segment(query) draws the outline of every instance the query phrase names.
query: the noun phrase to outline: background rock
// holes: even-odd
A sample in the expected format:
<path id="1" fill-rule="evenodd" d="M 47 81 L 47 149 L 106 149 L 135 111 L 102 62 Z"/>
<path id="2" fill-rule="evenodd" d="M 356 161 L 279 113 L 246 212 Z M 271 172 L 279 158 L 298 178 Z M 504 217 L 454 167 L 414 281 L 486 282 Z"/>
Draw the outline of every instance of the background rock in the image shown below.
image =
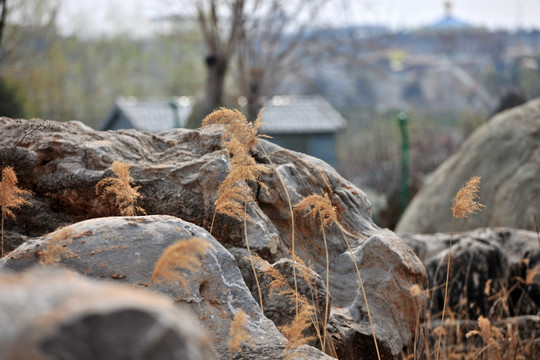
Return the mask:
<path id="1" fill-rule="evenodd" d="M 29 272 L 19 273 L 0 272 L 0 337 L 0 358 L 7 360 L 48 358 L 61 359 L 107 359 L 111 360 L 132 359 L 155 359 L 204 360 L 217 358 L 208 340 L 191 315 L 175 306 L 169 299 L 149 292 L 87 279 L 74 273 L 57 269 L 35 269 Z"/>
<path id="2" fill-rule="evenodd" d="M 473 319 L 479 315 L 488 316 L 498 315 L 503 317 L 519 315 L 537 315 L 540 304 L 540 245 L 536 232 L 506 228 L 484 228 L 455 234 L 453 238 L 451 270 L 449 293 L 449 303 L 455 311 L 463 310 Z M 446 279 L 446 264 L 443 260 L 448 252 L 451 234 L 446 233 L 428 234 L 416 234 L 404 233 L 399 236 L 411 247 L 427 267 L 430 287 L 443 286 Z M 433 291 L 431 302 L 432 313 L 436 315 L 442 308 L 442 291 Z M 490 283 L 486 294 L 486 284 L 489 279 Z"/>
<path id="3" fill-rule="evenodd" d="M 450 208 L 451 202 L 459 189 L 473 176 L 481 176 L 480 193 L 480 201 L 487 206 L 479 213 L 456 223 L 456 230 L 461 231 L 484 227 L 508 227 L 531 230 L 535 230 L 533 215 L 540 214 L 540 145 L 540 99 L 534 99 L 523 105 L 496 115 L 473 133 L 457 152 L 443 163 L 428 179 L 420 191 L 413 199 L 396 227 L 397 232 L 425 233 L 450 232 L 452 220 Z"/>
<path id="4" fill-rule="evenodd" d="M 112 173 L 108 168 L 114 160 L 132 164 L 131 174 L 143 197 L 138 204 L 149 214 L 165 214 L 175 216 L 208 229 L 211 225 L 218 185 L 225 178 L 229 165 L 229 156 L 221 146 L 221 129 L 209 128 L 197 131 L 177 129 L 155 134 L 131 130 L 99 133 L 77 122 L 59 123 L 51 122 L 42 130 L 35 132 L 15 149 L 13 157 L 9 156 L 17 139 L 21 139 L 34 125 L 30 122 L 16 123 L 4 118 L 0 120 L 1 132 L 7 135 L 0 140 L 0 155 L 0 161 L 14 165 L 21 182 L 21 187 L 35 192 L 30 201 L 40 205 L 27 207 L 17 212 L 17 220 L 5 223 L 10 231 L 29 236 L 40 236 L 60 226 L 86 219 L 107 216 L 115 213 L 111 199 L 105 201 L 95 195 L 95 183 Z M 345 241 L 349 242 L 363 277 L 379 343 L 385 354 L 397 355 L 410 340 L 419 304 L 410 297 L 410 289 L 415 284 L 425 289 L 427 282 L 425 268 L 412 251 L 392 232 L 379 229 L 371 220 L 370 205 L 365 194 L 320 160 L 284 149 L 262 140 L 262 146 L 271 159 L 289 192 L 293 206 L 307 195 L 326 193 L 337 210 L 340 227 L 333 225 L 326 229 L 330 263 L 330 291 L 335 308 L 348 309 L 350 322 L 347 326 L 354 338 L 370 338 L 365 347 L 373 346 L 365 305 L 360 289 L 355 267 Z M 291 227 L 291 216 L 283 187 L 276 173 L 272 172 L 261 179 L 270 189 L 269 194 L 252 184 L 258 203 L 249 204 L 248 211 L 254 223 L 248 223 L 247 232 L 252 250 L 271 264 L 287 256 L 294 237 L 296 252 L 325 280 L 326 274 L 323 237 L 318 224 L 298 213 L 294 215 L 295 231 Z M 243 225 L 227 216 L 216 215 L 212 235 L 227 248 L 240 247 L 244 244 Z M 253 154 L 256 161 L 272 168 L 261 147 L 257 147 Z M 363 353 L 353 352 L 351 358 L 360 358 Z"/>

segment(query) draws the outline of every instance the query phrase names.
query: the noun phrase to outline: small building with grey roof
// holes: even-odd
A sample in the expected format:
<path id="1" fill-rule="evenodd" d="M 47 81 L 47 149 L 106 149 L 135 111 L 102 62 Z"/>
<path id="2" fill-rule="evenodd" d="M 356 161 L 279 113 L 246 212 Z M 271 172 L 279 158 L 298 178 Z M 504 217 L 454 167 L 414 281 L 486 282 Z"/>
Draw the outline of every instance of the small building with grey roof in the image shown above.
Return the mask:
<path id="1" fill-rule="evenodd" d="M 336 135 L 346 128 L 346 121 L 329 102 L 319 95 L 313 96 L 275 96 L 262 100 L 265 108 L 262 117 L 263 124 L 258 132 L 272 136 L 270 141 L 289 149 L 311 155 L 321 159 L 333 166 L 337 165 L 336 148 Z M 109 114 L 99 126 L 99 130 L 112 130 L 133 128 L 156 133 L 173 128 L 184 127 L 193 109 L 194 101 L 191 97 L 158 98 L 139 99 L 130 97 L 119 97 Z"/>

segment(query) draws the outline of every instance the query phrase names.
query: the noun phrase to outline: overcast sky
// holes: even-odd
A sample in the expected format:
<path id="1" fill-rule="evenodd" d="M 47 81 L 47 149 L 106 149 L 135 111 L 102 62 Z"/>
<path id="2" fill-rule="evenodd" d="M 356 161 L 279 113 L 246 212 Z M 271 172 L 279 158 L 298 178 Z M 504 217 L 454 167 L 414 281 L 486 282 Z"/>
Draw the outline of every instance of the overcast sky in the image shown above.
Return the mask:
<path id="1" fill-rule="evenodd" d="M 149 19 L 161 15 L 165 15 L 172 10 L 165 3 L 182 3 L 183 0 L 94 0 L 90 2 L 83 2 L 79 0 L 59 0 L 62 5 L 59 16 L 60 25 L 68 32 L 78 31 L 93 33 L 109 32 L 113 30 L 120 30 L 137 33 L 144 32 L 144 28 Z M 444 13 L 444 0 L 329 0 L 336 10 L 328 13 L 329 19 L 335 23 L 376 24 L 385 25 L 395 29 L 416 27 L 430 24 L 442 17 Z M 513 29 L 517 27 L 540 29 L 540 0 L 453 0 L 453 13 L 455 17 L 475 25 L 496 28 Z M 346 2 L 355 3 L 351 8 L 344 9 Z M 183 8 L 179 7 L 172 11 L 178 12 Z"/>

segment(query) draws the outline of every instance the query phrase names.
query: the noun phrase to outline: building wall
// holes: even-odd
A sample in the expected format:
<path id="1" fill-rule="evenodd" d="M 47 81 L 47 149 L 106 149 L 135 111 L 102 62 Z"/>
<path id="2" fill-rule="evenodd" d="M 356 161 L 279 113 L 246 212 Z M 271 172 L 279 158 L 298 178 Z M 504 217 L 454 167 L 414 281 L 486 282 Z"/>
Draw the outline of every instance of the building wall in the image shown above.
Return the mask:
<path id="1" fill-rule="evenodd" d="M 272 135 L 270 141 L 285 148 L 295 151 L 300 152 L 319 158 L 334 167 L 337 165 L 336 150 L 336 138 L 334 134 L 294 134 L 290 135 Z"/>
<path id="2" fill-rule="evenodd" d="M 129 129 L 133 128 L 133 124 L 123 115 L 117 112 L 114 116 L 113 120 L 109 123 L 107 128 L 103 130 L 114 130 L 125 129 Z"/>

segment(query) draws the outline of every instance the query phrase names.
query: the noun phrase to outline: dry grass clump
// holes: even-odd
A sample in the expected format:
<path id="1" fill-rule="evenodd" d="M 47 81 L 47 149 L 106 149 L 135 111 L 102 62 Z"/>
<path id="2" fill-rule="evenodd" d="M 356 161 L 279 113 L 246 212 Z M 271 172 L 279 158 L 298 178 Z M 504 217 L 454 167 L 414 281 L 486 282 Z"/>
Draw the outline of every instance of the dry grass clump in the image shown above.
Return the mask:
<path id="1" fill-rule="evenodd" d="M 179 281 L 187 291 L 188 287 L 184 271 L 197 271 L 200 269 L 203 257 L 211 246 L 210 244 L 201 238 L 196 237 L 188 240 L 179 241 L 165 249 L 155 266 L 151 279 L 151 283 L 158 283 Z"/>
<path id="2" fill-rule="evenodd" d="M 478 319 L 478 326 L 481 330 L 474 330 L 467 332 L 466 337 L 468 338 L 474 335 L 480 335 L 485 345 L 485 347 L 481 349 L 477 355 L 479 358 L 485 351 L 488 359 L 502 360 L 501 351 L 501 343 L 504 339 L 504 337 L 500 330 L 496 327 L 491 325 L 489 319 L 480 316 Z"/>
<path id="3" fill-rule="evenodd" d="M 219 185 L 218 196 L 215 202 L 215 211 L 210 231 L 212 233 L 214 221 L 216 213 L 224 214 L 244 223 L 244 235 L 251 265 L 257 286 L 261 308 L 264 312 L 262 297 L 258 277 L 253 262 L 247 234 L 247 220 L 252 221 L 247 212 L 247 205 L 251 202 L 256 202 L 255 196 L 249 184 L 254 182 L 260 185 L 263 189 L 267 190 L 267 186 L 260 181 L 260 176 L 271 171 L 265 165 L 257 164 L 250 153 L 253 149 L 259 137 L 265 137 L 258 134 L 258 128 L 262 125 L 261 120 L 262 110 L 253 123 L 248 122 L 246 118 L 240 111 L 222 108 L 211 113 L 203 120 L 202 127 L 214 125 L 224 125 L 225 129 L 222 136 L 223 145 L 230 155 L 230 166 L 228 174 L 224 181 Z"/>
<path id="4" fill-rule="evenodd" d="M 206 116 L 202 123 L 201 128 L 213 125 L 225 125 L 225 130 L 223 134 L 223 140 L 226 142 L 233 138 L 238 140 L 246 150 L 253 149 L 256 143 L 258 138 L 267 138 L 268 136 L 262 134 L 258 134 L 258 130 L 263 123 L 261 120 L 264 109 L 261 110 L 254 122 L 248 122 L 246 117 L 237 109 L 228 109 L 223 107 Z M 223 145 L 227 148 L 227 143 Z"/>
<path id="5" fill-rule="evenodd" d="M 20 189 L 17 185 L 18 181 L 15 171 L 12 166 L 7 166 L 2 171 L 2 179 L 0 182 L 0 197 L 1 217 L 1 247 L 0 258 L 4 256 L 4 222 L 7 217 L 16 218 L 12 210 L 18 209 L 22 206 L 31 204 L 27 199 L 22 196 L 31 194 L 30 191 Z"/>
<path id="6" fill-rule="evenodd" d="M 455 197 L 452 202 L 451 211 L 452 209 L 453 218 L 457 219 L 460 218 L 466 218 L 470 215 L 475 214 L 479 211 L 485 206 L 477 201 L 478 199 L 479 186 L 481 179 L 478 175 L 470 179 L 457 193 Z"/>
<path id="7" fill-rule="evenodd" d="M 306 217 L 311 215 L 313 220 L 315 221 L 319 220 L 321 230 L 335 222 L 337 222 L 337 211 L 335 207 L 332 203 L 329 197 L 326 193 L 321 194 L 323 195 L 313 194 L 306 197 L 299 203 L 293 208 L 298 211 L 306 211 L 304 215 Z"/>
<path id="8" fill-rule="evenodd" d="M 280 332 L 289 340 L 288 348 L 293 349 L 306 344 L 307 344 L 316 337 L 307 335 L 303 332 L 308 329 L 313 322 L 313 317 L 315 313 L 313 306 L 307 303 L 307 301 L 302 301 L 299 313 L 294 317 L 292 322 L 279 328 Z M 318 330 L 317 326 L 314 327 Z"/>
<path id="9" fill-rule="evenodd" d="M 314 194 L 305 198 L 295 206 L 295 210 L 300 211 L 304 211 L 306 217 L 311 215 L 313 221 L 318 222 L 323 236 L 323 240 L 325 248 L 326 260 L 326 285 L 327 291 L 326 306 L 324 318 L 324 332 L 323 337 L 322 350 L 325 351 L 325 341 L 327 337 L 326 329 L 329 313 L 328 305 L 330 292 L 329 283 L 329 264 L 328 249 L 325 231 L 325 227 L 335 224 L 341 232 L 348 249 L 356 270 L 365 303 L 374 342 L 374 344 L 378 359 L 381 359 L 370 310 L 365 290 L 358 266 L 349 243 L 346 238 L 345 233 L 338 220 L 337 214 L 337 210 L 327 193 L 323 193 L 322 195 Z M 326 179 L 325 183 L 329 187 Z"/>
<path id="10" fill-rule="evenodd" d="M 319 223 L 320 229 L 322 233 L 325 250 L 326 262 L 326 300 L 324 317 L 323 322 L 323 334 L 322 351 L 325 352 L 327 333 L 327 326 L 329 314 L 330 287 L 329 286 L 329 265 L 330 267 L 328 247 L 324 228 L 330 225 L 337 220 L 337 212 L 327 194 L 322 195 L 314 194 L 304 198 L 302 201 L 295 205 L 294 209 L 301 212 L 305 212 L 305 217 L 310 216 L 311 215 L 314 221 Z"/>
<path id="11" fill-rule="evenodd" d="M 443 307 L 441 319 L 441 327 L 444 326 L 444 322 L 448 298 L 448 287 L 450 271 L 452 243 L 454 234 L 454 229 L 455 219 L 462 218 L 466 218 L 470 215 L 476 213 L 482 209 L 484 205 L 478 202 L 479 185 L 482 177 L 476 176 L 470 179 L 457 193 L 452 202 L 451 211 L 452 209 L 452 227 L 451 236 L 448 253 L 446 258 L 447 266 L 445 286 Z M 440 356 L 443 331 L 440 331 L 437 344 L 436 359 L 438 360 Z"/>
<path id="12" fill-rule="evenodd" d="M 253 191 L 248 184 L 254 182 L 267 189 L 266 185 L 259 180 L 261 176 L 271 171 L 265 165 L 257 164 L 250 154 L 256 144 L 257 138 L 263 136 L 256 133 L 261 124 L 259 115 L 254 123 L 250 123 L 240 111 L 222 108 L 211 113 L 203 120 L 202 127 L 214 125 L 224 125 L 225 129 L 223 133 L 223 145 L 230 155 L 230 167 L 227 177 L 220 185 L 216 202 L 216 213 L 224 214 L 238 220 L 250 219 L 245 210 L 245 204 L 255 200 Z"/>
<path id="13" fill-rule="evenodd" d="M 241 347 L 242 343 L 250 342 L 252 341 L 251 337 L 246 330 L 248 322 L 247 315 L 243 310 L 239 310 L 234 317 L 232 323 L 229 334 L 230 334 L 229 345 L 229 352 L 232 358 L 234 351 L 243 352 Z"/>
<path id="14" fill-rule="evenodd" d="M 298 301 L 298 311 L 291 322 L 287 324 L 277 327 L 280 331 L 289 341 L 287 349 L 292 350 L 305 344 L 309 344 L 313 340 L 318 339 L 319 343 L 324 344 L 323 335 L 321 331 L 323 325 L 320 321 L 318 316 L 321 312 L 319 306 L 317 294 L 317 290 L 313 283 L 313 278 L 306 265 L 297 254 L 296 258 L 304 269 L 300 273 L 310 291 L 311 299 L 311 303 L 305 295 L 297 292 L 281 272 L 276 268 L 272 266 L 267 266 L 262 271 L 270 280 L 266 287 L 270 290 L 270 295 L 274 294 L 285 297 L 288 300 Z M 289 351 L 287 357 L 292 356 L 292 352 Z M 326 341 L 331 342 L 330 337 Z M 258 257 L 253 257 L 257 259 L 263 260 Z M 335 350 L 330 347 L 330 351 Z"/>
<path id="15" fill-rule="evenodd" d="M 43 264 L 52 264 L 60 262 L 62 257 L 67 255 L 74 256 L 74 254 L 70 251 L 66 250 L 66 245 L 71 242 L 74 237 L 78 236 L 78 233 L 73 231 L 71 228 L 66 227 L 56 230 L 51 237 L 47 242 L 46 249 L 40 253 L 41 261 L 39 261 Z"/>
<path id="16" fill-rule="evenodd" d="M 256 201 L 248 183 L 255 182 L 268 192 L 267 186 L 259 180 L 261 176 L 271 171 L 265 166 L 257 163 L 250 154 L 257 144 L 268 160 L 272 170 L 278 178 L 286 195 L 290 213 L 291 223 L 291 251 L 293 258 L 293 273 L 296 317 L 299 317 L 299 298 L 296 271 L 295 232 L 294 213 L 289 193 L 276 167 L 258 139 L 269 136 L 258 134 L 258 130 L 262 124 L 261 120 L 264 108 L 259 113 L 255 121 L 251 123 L 247 121 L 246 117 L 238 110 L 222 108 L 208 115 L 203 121 L 201 127 L 206 127 L 212 125 L 224 125 L 225 129 L 223 133 L 223 144 L 231 156 L 230 172 L 219 188 L 218 197 L 215 204 L 216 208 L 210 230 L 212 232 L 215 217 L 215 213 L 221 213 L 236 219 L 244 221 L 244 233 L 249 256 L 257 286 L 261 308 L 264 312 L 262 297 L 258 277 L 254 266 L 248 239 L 246 225 L 247 220 L 251 220 L 247 214 L 247 203 Z"/>
<path id="17" fill-rule="evenodd" d="M 140 207 L 136 206 L 137 199 L 141 196 L 138 190 L 141 186 L 131 186 L 134 182 L 133 178 L 130 175 L 130 169 L 131 165 L 116 161 L 114 161 L 110 168 L 116 176 L 102 179 L 96 185 L 96 194 L 105 197 L 112 194 L 115 198 L 115 204 L 122 216 L 135 216 L 139 214 L 144 215 L 147 213 Z"/>

